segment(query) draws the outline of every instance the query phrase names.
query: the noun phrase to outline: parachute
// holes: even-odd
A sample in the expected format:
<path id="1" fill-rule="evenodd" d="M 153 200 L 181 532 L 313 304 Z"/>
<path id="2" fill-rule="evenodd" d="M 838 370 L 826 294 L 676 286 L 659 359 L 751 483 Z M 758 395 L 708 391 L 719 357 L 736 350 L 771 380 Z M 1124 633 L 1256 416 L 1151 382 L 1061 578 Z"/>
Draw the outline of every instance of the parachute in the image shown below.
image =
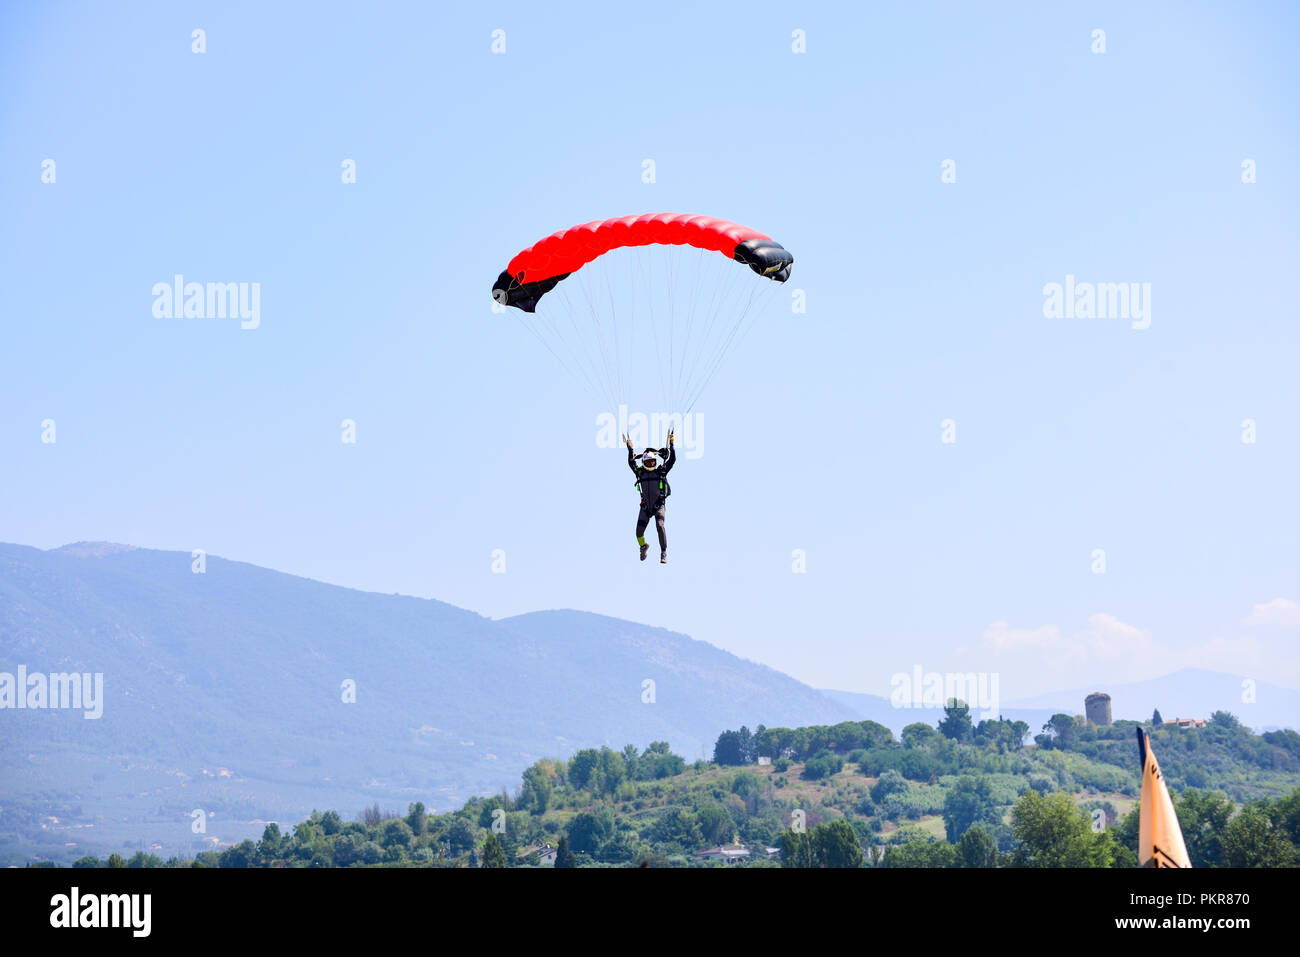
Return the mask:
<path id="1" fill-rule="evenodd" d="M 793 258 L 784 247 L 759 231 L 717 218 L 689 214 L 657 213 L 590 222 L 549 235 L 515 255 L 493 285 L 492 294 L 499 306 L 510 308 L 574 378 L 614 406 L 625 404 L 636 384 L 647 379 L 648 366 L 657 369 L 664 411 L 688 413 L 745 331 L 756 306 L 774 286 L 756 277 L 783 284 L 789 277 Z"/>

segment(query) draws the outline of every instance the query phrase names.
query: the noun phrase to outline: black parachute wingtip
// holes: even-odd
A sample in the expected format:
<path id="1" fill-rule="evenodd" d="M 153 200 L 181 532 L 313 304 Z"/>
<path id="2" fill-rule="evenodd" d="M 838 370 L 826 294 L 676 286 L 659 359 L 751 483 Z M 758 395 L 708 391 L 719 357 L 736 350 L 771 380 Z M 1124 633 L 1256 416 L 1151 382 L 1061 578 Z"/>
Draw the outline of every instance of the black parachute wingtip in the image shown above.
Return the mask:
<path id="1" fill-rule="evenodd" d="M 542 296 L 570 274 L 566 273 L 531 283 L 520 283 L 506 271 L 502 271 L 492 289 L 493 298 L 503 305 L 512 306 L 528 313 L 534 313 Z"/>

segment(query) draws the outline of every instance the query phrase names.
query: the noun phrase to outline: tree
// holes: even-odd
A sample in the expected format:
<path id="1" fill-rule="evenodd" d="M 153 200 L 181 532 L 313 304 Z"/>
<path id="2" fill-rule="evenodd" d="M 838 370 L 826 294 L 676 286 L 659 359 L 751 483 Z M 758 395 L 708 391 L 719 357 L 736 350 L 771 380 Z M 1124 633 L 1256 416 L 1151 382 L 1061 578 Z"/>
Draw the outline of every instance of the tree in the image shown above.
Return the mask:
<path id="1" fill-rule="evenodd" d="M 786 830 L 781 839 L 781 864 L 787 868 L 856 868 L 862 865 L 863 855 L 856 831 L 845 819 L 837 819 L 819 825 L 810 832 L 798 833 L 792 830 Z"/>
<path id="2" fill-rule="evenodd" d="M 606 747 L 602 747 L 600 753 L 600 787 L 603 792 L 611 794 L 615 792 L 624 780 L 628 779 L 627 766 L 621 753 Z"/>
<path id="3" fill-rule="evenodd" d="M 450 846 L 451 852 L 454 856 L 462 854 L 474 847 L 476 841 L 477 831 L 473 823 L 461 815 L 456 815 L 445 835 L 446 840 Z"/>
<path id="4" fill-rule="evenodd" d="M 622 753 L 627 772 L 628 778 L 635 781 L 640 779 L 639 772 L 640 753 L 634 744 L 628 744 L 623 748 Z"/>
<path id="5" fill-rule="evenodd" d="M 1215 726 L 1223 728 L 1227 730 L 1235 730 L 1241 727 L 1239 720 L 1229 712 L 1223 711 L 1216 711 L 1211 715 L 1210 723 Z"/>
<path id="6" fill-rule="evenodd" d="M 673 807 L 659 817 L 650 828 L 649 837 L 654 843 L 676 845 L 683 850 L 693 852 L 705 842 L 697 817 L 681 807 Z"/>
<path id="7" fill-rule="evenodd" d="M 783 868 L 811 868 L 817 866 L 817 857 L 814 843 L 810 834 L 787 830 L 783 835 L 781 841 L 781 862 Z"/>
<path id="8" fill-rule="evenodd" d="M 906 725 L 901 732 L 901 738 L 905 747 L 910 749 L 926 747 L 936 742 L 942 737 L 936 729 L 922 722 Z"/>
<path id="9" fill-rule="evenodd" d="M 544 814 L 549 805 L 553 789 L 553 783 L 550 774 L 539 762 L 526 769 L 523 773 L 523 783 L 521 791 L 520 806 L 526 808 L 534 815 Z"/>
<path id="10" fill-rule="evenodd" d="M 833 726 L 830 731 L 832 750 L 838 753 L 843 754 L 855 749 L 866 747 L 870 744 L 870 736 L 862 722 L 846 721 Z"/>
<path id="11" fill-rule="evenodd" d="M 568 781 L 575 788 L 582 789 L 588 787 L 592 782 L 592 778 L 599 766 L 600 760 L 600 753 L 595 749 L 584 749 L 577 752 L 569 762 L 568 771 Z"/>
<path id="12" fill-rule="evenodd" d="M 1022 867 L 1109 867 L 1113 864 L 1112 840 L 1107 832 L 1093 833 L 1089 815 L 1061 792 L 1045 796 L 1030 788 L 1022 794 L 1012 810 L 1012 833 L 1019 843 L 1012 855 L 1014 865 Z"/>
<path id="13" fill-rule="evenodd" d="M 660 779 L 677 775 L 685 770 L 685 760 L 679 756 L 671 753 L 666 742 L 653 742 L 638 762 L 639 780 Z"/>
<path id="14" fill-rule="evenodd" d="M 257 860 L 265 865 L 284 856 L 284 847 L 286 842 L 277 823 L 271 822 L 265 826 L 261 841 L 257 844 L 256 854 Z"/>
<path id="15" fill-rule="evenodd" d="M 817 826 L 813 832 L 815 850 L 818 861 L 818 866 L 826 868 L 859 868 L 862 864 L 862 851 L 855 831 L 847 821 L 841 818 Z"/>
<path id="16" fill-rule="evenodd" d="M 383 821 L 383 815 L 377 802 L 373 806 L 365 808 L 358 817 L 367 828 L 377 826 Z"/>
<path id="17" fill-rule="evenodd" d="M 1234 805 L 1219 793 L 1188 789 L 1175 801 L 1176 813 L 1192 868 L 1219 866 L 1222 859 L 1221 835 L 1234 811 Z M 1133 836 L 1132 845 L 1137 846 L 1136 831 Z"/>
<path id="18" fill-rule="evenodd" d="M 1290 729 L 1281 729 L 1283 730 L 1265 732 L 1261 737 L 1267 743 L 1284 750 L 1294 758 L 1300 759 L 1300 734 Z"/>
<path id="19" fill-rule="evenodd" d="M 760 800 L 766 786 L 764 779 L 751 771 L 741 771 L 736 773 L 732 780 L 731 787 L 731 792 L 742 799 L 749 814 L 757 814 Z"/>
<path id="20" fill-rule="evenodd" d="M 399 847 L 404 850 L 410 847 L 413 839 L 413 831 L 405 819 L 393 818 L 384 822 L 380 830 L 380 836 L 379 843 L 385 848 Z"/>
<path id="21" fill-rule="evenodd" d="M 482 800 L 478 806 L 479 810 L 477 823 L 480 828 L 491 828 L 497 817 L 497 811 L 504 812 L 505 808 L 499 795 Z"/>
<path id="22" fill-rule="evenodd" d="M 802 777 L 809 780 L 818 780 L 832 776 L 840 772 L 843 766 L 843 759 L 828 749 L 823 749 L 807 760 Z"/>
<path id="23" fill-rule="evenodd" d="M 480 858 L 482 868 L 505 868 L 509 866 L 506 855 L 495 833 L 489 832 L 484 842 Z"/>
<path id="24" fill-rule="evenodd" d="M 734 823 L 730 815 L 720 807 L 713 804 L 700 809 L 695 816 L 699 826 L 701 834 L 705 842 L 711 845 L 716 844 L 721 844 L 729 838 L 734 828 Z"/>
<path id="25" fill-rule="evenodd" d="M 1063 713 L 1056 713 L 1044 724 L 1042 730 L 1051 736 L 1052 746 L 1063 749 L 1067 749 L 1076 743 L 1077 733 L 1077 727 L 1074 717 Z"/>
<path id="26" fill-rule="evenodd" d="M 562 835 L 559 840 L 556 850 L 556 855 L 554 865 L 555 868 L 574 868 L 577 866 L 575 857 L 570 848 L 567 837 Z"/>
<path id="27" fill-rule="evenodd" d="M 221 856 L 221 868 L 246 868 L 256 866 L 256 847 L 252 839 L 247 839 L 226 850 Z"/>
<path id="28" fill-rule="evenodd" d="M 957 846 L 957 858 L 960 866 L 966 868 L 991 868 L 997 866 L 997 846 L 993 839 L 983 827 L 977 824 L 970 827 L 962 836 Z"/>
<path id="29" fill-rule="evenodd" d="M 604 842 L 608 840 L 614 829 L 614 821 L 612 811 L 606 806 L 595 812 L 580 812 L 570 820 L 567 831 L 570 846 L 575 852 L 596 855 Z"/>
<path id="30" fill-rule="evenodd" d="M 714 763 L 726 766 L 738 766 L 746 763 L 744 747 L 740 733 L 728 730 L 719 735 L 714 747 L 713 758 Z"/>
<path id="31" fill-rule="evenodd" d="M 424 834 L 427 826 L 427 818 L 426 809 L 422 802 L 414 802 L 408 806 L 408 813 L 406 822 L 413 835 L 417 837 Z"/>
<path id="32" fill-rule="evenodd" d="M 992 795 L 992 789 L 987 777 L 964 776 L 958 779 L 945 795 L 943 815 L 947 840 L 956 845 L 969 828 L 978 823 L 998 824 L 1000 820 Z"/>
<path id="33" fill-rule="evenodd" d="M 949 700 L 944 708 L 945 716 L 939 723 L 938 730 L 943 736 L 956 741 L 966 741 L 971 738 L 973 731 L 969 707 L 959 700 L 954 698 Z"/>
<path id="34" fill-rule="evenodd" d="M 1163 724 L 1163 720 L 1158 708 L 1153 711 L 1152 722 L 1153 726 L 1159 726 Z"/>
<path id="35" fill-rule="evenodd" d="M 1247 804 L 1223 829 L 1220 839 L 1223 865 L 1229 867 L 1258 867 L 1271 868 L 1295 866 L 1297 862 L 1297 852 L 1283 834 L 1274 828 L 1267 812 L 1267 802 Z"/>
<path id="36" fill-rule="evenodd" d="M 1300 787 L 1290 794 L 1273 803 L 1268 812 L 1274 827 L 1286 835 L 1288 840 L 1294 845 L 1300 846 Z"/>
<path id="37" fill-rule="evenodd" d="M 1140 805 L 1132 808 L 1118 823 L 1111 831 L 1116 843 L 1123 847 L 1132 849 L 1133 855 L 1133 866 L 1136 866 L 1136 850 L 1139 840 L 1140 816 Z M 1181 820 L 1181 810 L 1178 814 Z"/>
<path id="38" fill-rule="evenodd" d="M 880 775 L 876 783 L 871 789 L 871 798 L 875 804 L 880 805 L 892 794 L 902 791 L 907 791 L 910 787 L 902 775 L 897 771 L 891 769 Z"/>
<path id="39" fill-rule="evenodd" d="M 859 723 L 866 735 L 866 742 L 864 746 L 868 748 L 886 748 L 895 746 L 892 730 L 874 721 L 866 720 Z"/>
<path id="40" fill-rule="evenodd" d="M 890 846 L 886 850 L 879 866 L 887 868 L 947 868 L 957 866 L 957 851 L 952 845 L 942 841 L 928 840 L 914 840 L 903 844 Z"/>

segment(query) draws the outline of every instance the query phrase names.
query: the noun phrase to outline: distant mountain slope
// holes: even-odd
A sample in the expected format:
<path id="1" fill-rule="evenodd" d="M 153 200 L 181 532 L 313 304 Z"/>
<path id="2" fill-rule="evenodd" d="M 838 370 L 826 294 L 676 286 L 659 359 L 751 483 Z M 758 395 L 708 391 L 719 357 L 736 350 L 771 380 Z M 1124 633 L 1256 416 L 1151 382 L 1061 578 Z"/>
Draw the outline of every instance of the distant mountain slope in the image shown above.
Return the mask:
<path id="1" fill-rule="evenodd" d="M 1300 692 L 1264 683 L 1258 677 L 1239 676 L 1199 669 L 1187 668 L 1148 681 L 1091 687 L 1039 695 L 1007 703 L 1009 708 L 1035 708 L 1079 714 L 1084 712 L 1084 698 L 1093 691 L 1103 691 L 1112 697 L 1112 718 L 1149 721 L 1157 707 L 1163 719 L 1186 718 L 1207 718 L 1219 709 L 1232 713 L 1246 726 L 1259 730 L 1296 726 L 1300 721 Z M 1243 683 L 1248 681 L 1253 686 L 1248 697 Z"/>
<path id="2" fill-rule="evenodd" d="M 105 705 L 101 720 L 84 720 L 80 713 L 24 710 L 0 714 L 0 804 L 36 797 L 126 824 L 143 814 L 187 828 L 190 809 L 219 807 L 226 817 L 293 820 L 316 807 L 356 808 L 374 802 L 401 809 L 416 799 L 437 810 L 457 806 L 471 795 L 516 786 L 522 769 L 540 756 L 566 756 L 577 748 L 665 740 L 689 759 L 708 752 L 720 730 L 741 725 L 833 723 L 853 716 L 849 710 L 788 677 L 685 636 L 652 627 L 580 612 L 542 612 L 498 622 L 438 601 L 354 591 L 209 555 L 205 574 L 192 574 L 190 555 L 93 542 L 48 551 L 0 544 L 0 672 L 103 672 Z M 342 702 L 343 682 L 356 682 L 356 703 Z M 643 680 L 653 681 L 653 700 L 643 702 Z"/>
<path id="3" fill-rule="evenodd" d="M 700 756 L 711 758 L 714 741 L 722 730 L 760 724 L 783 725 L 793 713 L 817 715 L 815 723 L 834 723 L 854 717 L 850 709 L 831 701 L 819 692 L 771 668 L 741 659 L 706 643 L 682 635 L 613 618 L 573 611 L 535 612 L 503 620 L 500 624 L 527 637 L 535 651 L 561 668 L 593 653 L 599 660 L 588 665 L 606 676 L 604 681 L 574 689 L 581 701 L 564 702 L 564 709 L 582 708 L 583 745 L 617 746 L 667 739 L 688 761 Z M 643 701 L 643 681 L 653 681 L 653 704 Z"/>

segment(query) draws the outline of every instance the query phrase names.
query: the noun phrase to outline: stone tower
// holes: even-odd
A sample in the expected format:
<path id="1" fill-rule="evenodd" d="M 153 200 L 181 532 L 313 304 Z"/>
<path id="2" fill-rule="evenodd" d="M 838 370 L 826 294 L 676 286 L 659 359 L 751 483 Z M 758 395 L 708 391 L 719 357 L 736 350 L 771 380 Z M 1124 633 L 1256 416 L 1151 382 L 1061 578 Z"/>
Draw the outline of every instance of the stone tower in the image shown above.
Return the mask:
<path id="1" fill-rule="evenodd" d="M 1087 719 L 1094 724 L 1101 726 L 1110 725 L 1112 721 L 1111 714 L 1111 699 L 1108 694 L 1101 692 L 1095 692 L 1085 697 L 1085 711 Z"/>

